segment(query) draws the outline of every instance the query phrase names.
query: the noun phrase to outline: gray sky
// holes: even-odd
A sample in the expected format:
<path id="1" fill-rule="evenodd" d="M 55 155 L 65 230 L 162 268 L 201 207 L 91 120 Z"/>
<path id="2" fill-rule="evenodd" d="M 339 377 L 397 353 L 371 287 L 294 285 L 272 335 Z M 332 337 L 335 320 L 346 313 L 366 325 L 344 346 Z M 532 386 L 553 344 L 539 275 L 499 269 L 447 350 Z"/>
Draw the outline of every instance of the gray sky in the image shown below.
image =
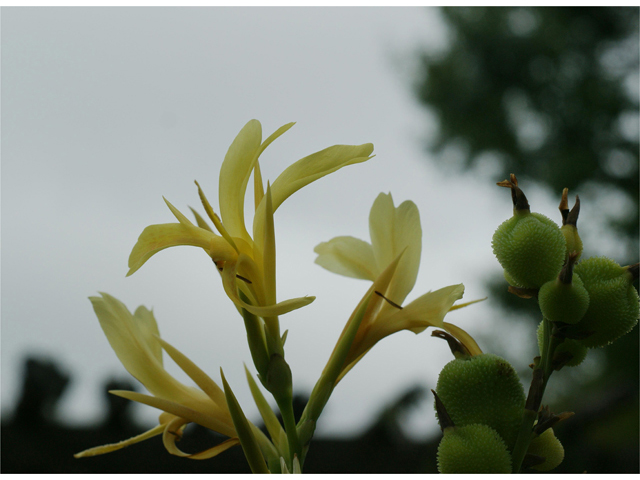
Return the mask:
<path id="1" fill-rule="evenodd" d="M 294 388 L 308 394 L 320 373 L 347 318 L 368 287 L 367 282 L 336 276 L 314 265 L 313 246 L 338 235 L 352 235 L 368 241 L 368 211 L 379 192 L 392 192 L 396 205 L 409 198 L 419 206 L 423 230 L 422 266 L 409 301 L 429 290 L 460 282 L 466 284 L 466 301 L 486 296 L 481 278 L 500 269 L 491 252 L 490 241 L 494 228 L 511 214 L 509 196 L 496 187 L 490 163 L 458 179 L 429 163 L 421 145 L 433 122 L 412 97 L 410 75 L 417 48 L 441 49 L 447 36 L 436 10 L 420 8 L 241 8 L 122 8 L 48 9 L 2 9 L 2 409 L 10 412 L 21 382 L 18 377 L 23 354 L 36 352 L 56 359 L 74 378 L 60 405 L 63 419 L 78 424 L 96 421 L 104 409 L 100 388 L 108 375 L 128 376 L 105 339 L 87 297 L 103 290 L 124 301 L 132 312 L 140 303 L 153 308 L 163 336 L 218 381 L 220 366 L 249 415 L 257 419 L 243 371 L 243 362 L 251 363 L 241 319 L 223 292 L 219 277 L 200 249 L 184 247 L 162 251 L 131 277 L 126 278 L 128 254 L 145 225 L 174 221 L 162 199 L 163 195 L 185 214 L 199 203 L 193 180 L 197 179 L 216 208 L 219 168 L 230 142 L 250 118 L 262 121 L 264 138 L 290 120 L 299 123 L 267 149 L 261 160 L 264 180 L 273 180 L 291 162 L 330 145 L 374 143 L 376 157 L 365 164 L 348 167 L 296 193 L 276 213 L 279 299 L 316 294 L 313 305 L 281 318 L 282 327 L 290 330 L 285 351 L 294 375 Z M 350 434 L 364 429 L 374 414 L 416 382 L 433 389 L 440 369 L 452 358 L 444 341 L 403 332 L 379 343 L 340 384 L 321 418 L 318 432 Z M 492 332 L 488 303 L 453 313 L 447 318 L 478 337 Z M 416 435 L 435 432 L 431 398 L 411 418 Z M 534 188 L 532 196 L 540 210 L 555 214 L 558 200 Z M 153 423 L 158 411 L 140 406 L 140 419 Z M 168 361 L 170 371 L 183 379 L 177 368 Z"/>

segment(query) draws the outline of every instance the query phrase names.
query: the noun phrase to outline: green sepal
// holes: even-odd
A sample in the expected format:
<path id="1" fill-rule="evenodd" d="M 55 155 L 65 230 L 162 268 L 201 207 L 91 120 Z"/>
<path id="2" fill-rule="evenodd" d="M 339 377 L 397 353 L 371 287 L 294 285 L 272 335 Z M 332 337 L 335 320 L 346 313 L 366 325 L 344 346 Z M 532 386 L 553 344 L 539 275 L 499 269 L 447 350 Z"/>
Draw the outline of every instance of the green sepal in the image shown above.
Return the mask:
<path id="1" fill-rule="evenodd" d="M 292 398 L 292 375 L 290 367 L 282 355 L 276 354 L 272 354 L 270 360 L 267 372 L 265 388 L 278 399 L 289 400 Z"/>
<path id="2" fill-rule="evenodd" d="M 288 452 L 288 445 L 287 438 L 281 425 L 276 416 L 261 391 L 258 385 L 249 371 L 245 366 L 246 375 L 254 401 L 260 413 L 271 439 L 280 455 Z"/>
<path id="3" fill-rule="evenodd" d="M 246 458 L 253 473 L 270 473 L 257 440 L 253 432 L 251 425 L 244 414 L 221 369 L 221 376 L 224 388 L 226 399 L 231 417 Z"/>
<path id="4" fill-rule="evenodd" d="M 372 292 L 360 305 L 340 339 L 336 345 L 328 362 L 313 389 L 308 402 L 298 424 L 300 425 L 306 420 L 317 421 L 334 388 L 354 339 L 371 299 Z"/>
<path id="5" fill-rule="evenodd" d="M 269 359 L 263 327 L 263 323 L 260 318 L 244 309 L 240 309 L 244 321 L 248 344 L 253 362 L 258 372 L 262 377 L 266 377 L 269 361 Z M 249 299 L 239 290 L 240 299 L 248 303 Z"/>

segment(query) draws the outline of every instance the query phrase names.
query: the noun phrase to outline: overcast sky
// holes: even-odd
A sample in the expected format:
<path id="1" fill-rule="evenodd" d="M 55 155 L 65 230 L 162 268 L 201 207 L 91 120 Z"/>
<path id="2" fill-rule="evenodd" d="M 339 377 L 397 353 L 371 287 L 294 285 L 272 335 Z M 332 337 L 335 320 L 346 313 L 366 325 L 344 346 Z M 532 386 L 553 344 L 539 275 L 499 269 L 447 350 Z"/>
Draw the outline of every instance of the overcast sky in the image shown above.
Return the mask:
<path id="1" fill-rule="evenodd" d="M 200 206 L 193 180 L 198 180 L 216 209 L 219 169 L 230 142 L 250 118 L 262 121 L 264 138 L 286 122 L 298 123 L 267 149 L 261 160 L 263 177 L 272 181 L 293 161 L 333 144 L 374 143 L 376 158 L 344 169 L 296 193 L 276 213 L 279 299 L 315 294 L 314 304 L 281 318 L 282 329 L 289 329 L 286 354 L 294 373 L 294 390 L 309 394 L 354 306 L 369 286 L 368 282 L 335 276 L 314 264 L 313 246 L 341 234 L 368 240 L 368 212 L 379 192 L 392 192 L 396 205 L 409 198 L 419 206 L 423 230 L 423 252 L 418 281 L 407 302 L 430 290 L 461 282 L 466 285 L 466 301 L 486 296 L 482 278 L 500 269 L 491 252 L 490 241 L 494 228 L 511 214 L 510 195 L 494 185 L 497 180 L 489 164 L 460 178 L 434 166 L 422 145 L 434 123 L 410 93 L 418 49 L 440 50 L 446 43 L 446 30 L 436 10 L 423 8 L 162 8 L 2 9 L 2 413 L 12 410 L 20 386 L 19 371 L 25 353 L 53 357 L 73 379 L 61 402 L 61 418 L 79 425 L 97 421 L 104 409 L 101 386 L 109 376 L 128 377 L 102 333 L 87 297 L 103 290 L 122 300 L 132 311 L 140 304 L 153 308 L 163 336 L 218 381 L 220 366 L 252 420 L 257 420 L 243 371 L 243 362 L 251 363 L 241 319 L 223 292 L 218 275 L 200 249 L 184 247 L 162 251 L 131 277 L 125 278 L 128 255 L 145 225 L 174 221 L 161 196 L 183 211 Z M 318 432 L 351 434 L 366 428 L 373 415 L 415 383 L 433 389 L 440 369 L 452 358 L 445 343 L 428 335 L 403 332 L 381 342 L 340 382 L 321 419 Z M 493 327 L 488 303 L 452 313 L 448 320 L 481 337 Z M 436 432 L 430 397 L 411 418 L 416 435 Z M 558 202 L 543 191 L 532 192 L 537 206 L 554 216 Z M 140 421 L 152 423 L 159 412 L 140 406 Z M 169 371 L 184 380 L 177 367 L 167 361 Z"/>

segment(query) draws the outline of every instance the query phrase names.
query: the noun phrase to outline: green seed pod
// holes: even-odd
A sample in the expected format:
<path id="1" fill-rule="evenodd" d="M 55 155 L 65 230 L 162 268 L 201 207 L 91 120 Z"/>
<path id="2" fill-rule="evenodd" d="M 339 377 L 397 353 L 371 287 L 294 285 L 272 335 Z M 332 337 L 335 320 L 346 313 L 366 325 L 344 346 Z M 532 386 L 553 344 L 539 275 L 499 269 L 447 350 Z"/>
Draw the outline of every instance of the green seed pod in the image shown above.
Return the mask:
<path id="1" fill-rule="evenodd" d="M 514 207 L 514 216 L 502 223 L 495 232 L 492 239 L 492 245 L 494 254 L 505 271 L 505 278 L 511 278 L 515 286 L 526 288 L 540 288 L 543 284 L 557 276 L 561 269 L 565 258 L 566 248 L 565 238 L 557 224 L 547 217 L 538 213 L 531 213 L 525 196 L 517 185 L 517 181 L 512 174 L 511 180 L 497 183 L 501 186 L 507 186 L 511 188 Z"/>
<path id="2" fill-rule="evenodd" d="M 543 463 L 532 466 L 531 468 L 540 471 L 548 471 L 560 465 L 564 458 L 564 448 L 553 432 L 553 428 L 549 428 L 537 437 L 532 440 L 529 446 L 527 453 L 545 458 Z"/>
<path id="3" fill-rule="evenodd" d="M 571 367 L 580 365 L 586 357 L 587 353 L 587 349 L 580 341 L 566 338 L 561 344 L 557 346 L 553 356 L 559 360 L 563 358 L 568 358 L 567 354 L 571 354 L 571 359 L 562 365 Z M 543 322 L 541 322 L 537 330 L 537 336 L 540 353 L 542 354 L 543 330 Z"/>
<path id="4" fill-rule="evenodd" d="M 605 346 L 628 332 L 637 324 L 640 311 L 640 301 L 638 293 L 632 284 L 633 277 L 628 267 L 622 267 L 612 260 L 605 257 L 593 257 L 576 264 L 575 271 L 580 277 L 589 295 L 589 306 L 583 318 L 577 324 L 567 328 L 567 336 L 579 339 L 586 347 L 591 348 Z"/>
<path id="5" fill-rule="evenodd" d="M 495 430 L 488 426 L 480 424 L 470 424 L 470 425 L 450 427 L 444 430 L 444 435 L 439 445 L 437 455 L 439 473 L 511 473 L 511 457 L 503 440 Z"/>
<path id="6" fill-rule="evenodd" d="M 577 259 L 577 254 L 573 251 L 569 257 L 568 261 L 559 274 L 558 278 L 545 283 L 540 289 L 538 293 L 538 298 L 539 306 L 543 316 L 554 322 L 561 322 L 571 324 L 576 324 L 581 320 L 586 312 L 589 305 L 589 295 L 582 281 L 578 275 L 572 274 L 574 261 Z"/>
<path id="7" fill-rule="evenodd" d="M 457 358 L 445 365 L 439 376 L 436 391 L 454 425 L 459 426 L 478 423 L 490 426 L 498 432 L 504 440 L 510 451 L 513 447 L 521 424 L 525 400 L 524 390 L 514 369 L 507 361 L 493 354 L 482 354 L 480 355 Z"/>

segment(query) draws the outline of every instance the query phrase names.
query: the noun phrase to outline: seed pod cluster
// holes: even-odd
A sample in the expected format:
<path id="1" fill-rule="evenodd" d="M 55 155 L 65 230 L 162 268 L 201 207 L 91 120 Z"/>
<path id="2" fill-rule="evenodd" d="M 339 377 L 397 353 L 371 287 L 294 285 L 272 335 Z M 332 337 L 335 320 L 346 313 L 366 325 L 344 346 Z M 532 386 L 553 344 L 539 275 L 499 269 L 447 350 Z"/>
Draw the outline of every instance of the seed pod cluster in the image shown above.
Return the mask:
<path id="1" fill-rule="evenodd" d="M 562 228 L 541 214 L 531 213 L 528 201 L 518 185 L 515 174 L 497 185 L 511 188 L 514 215 L 498 227 L 493 237 L 493 250 L 504 271 L 504 276 L 512 286 L 531 290 L 537 296 L 542 315 L 555 324 L 567 339 L 553 353 L 570 352 L 575 356 L 567 365 L 578 365 L 584 357 L 582 346 L 589 348 L 605 346 L 628 332 L 638 323 L 640 300 L 632 282 L 638 275 L 638 266 L 622 267 L 613 260 L 603 257 L 596 257 L 578 261 L 584 248 L 576 226 L 581 203 L 577 195 L 574 207 L 570 211 L 567 199 L 568 191 L 564 189 L 559 209 L 562 215 Z"/>
<path id="2" fill-rule="evenodd" d="M 507 361 L 496 355 L 487 353 L 482 355 L 460 357 L 448 363 L 441 372 L 437 384 L 436 391 L 454 425 L 459 426 L 475 424 L 482 424 L 493 428 L 504 441 L 510 451 L 513 448 L 522 419 L 525 397 L 523 388 L 515 370 Z"/>

